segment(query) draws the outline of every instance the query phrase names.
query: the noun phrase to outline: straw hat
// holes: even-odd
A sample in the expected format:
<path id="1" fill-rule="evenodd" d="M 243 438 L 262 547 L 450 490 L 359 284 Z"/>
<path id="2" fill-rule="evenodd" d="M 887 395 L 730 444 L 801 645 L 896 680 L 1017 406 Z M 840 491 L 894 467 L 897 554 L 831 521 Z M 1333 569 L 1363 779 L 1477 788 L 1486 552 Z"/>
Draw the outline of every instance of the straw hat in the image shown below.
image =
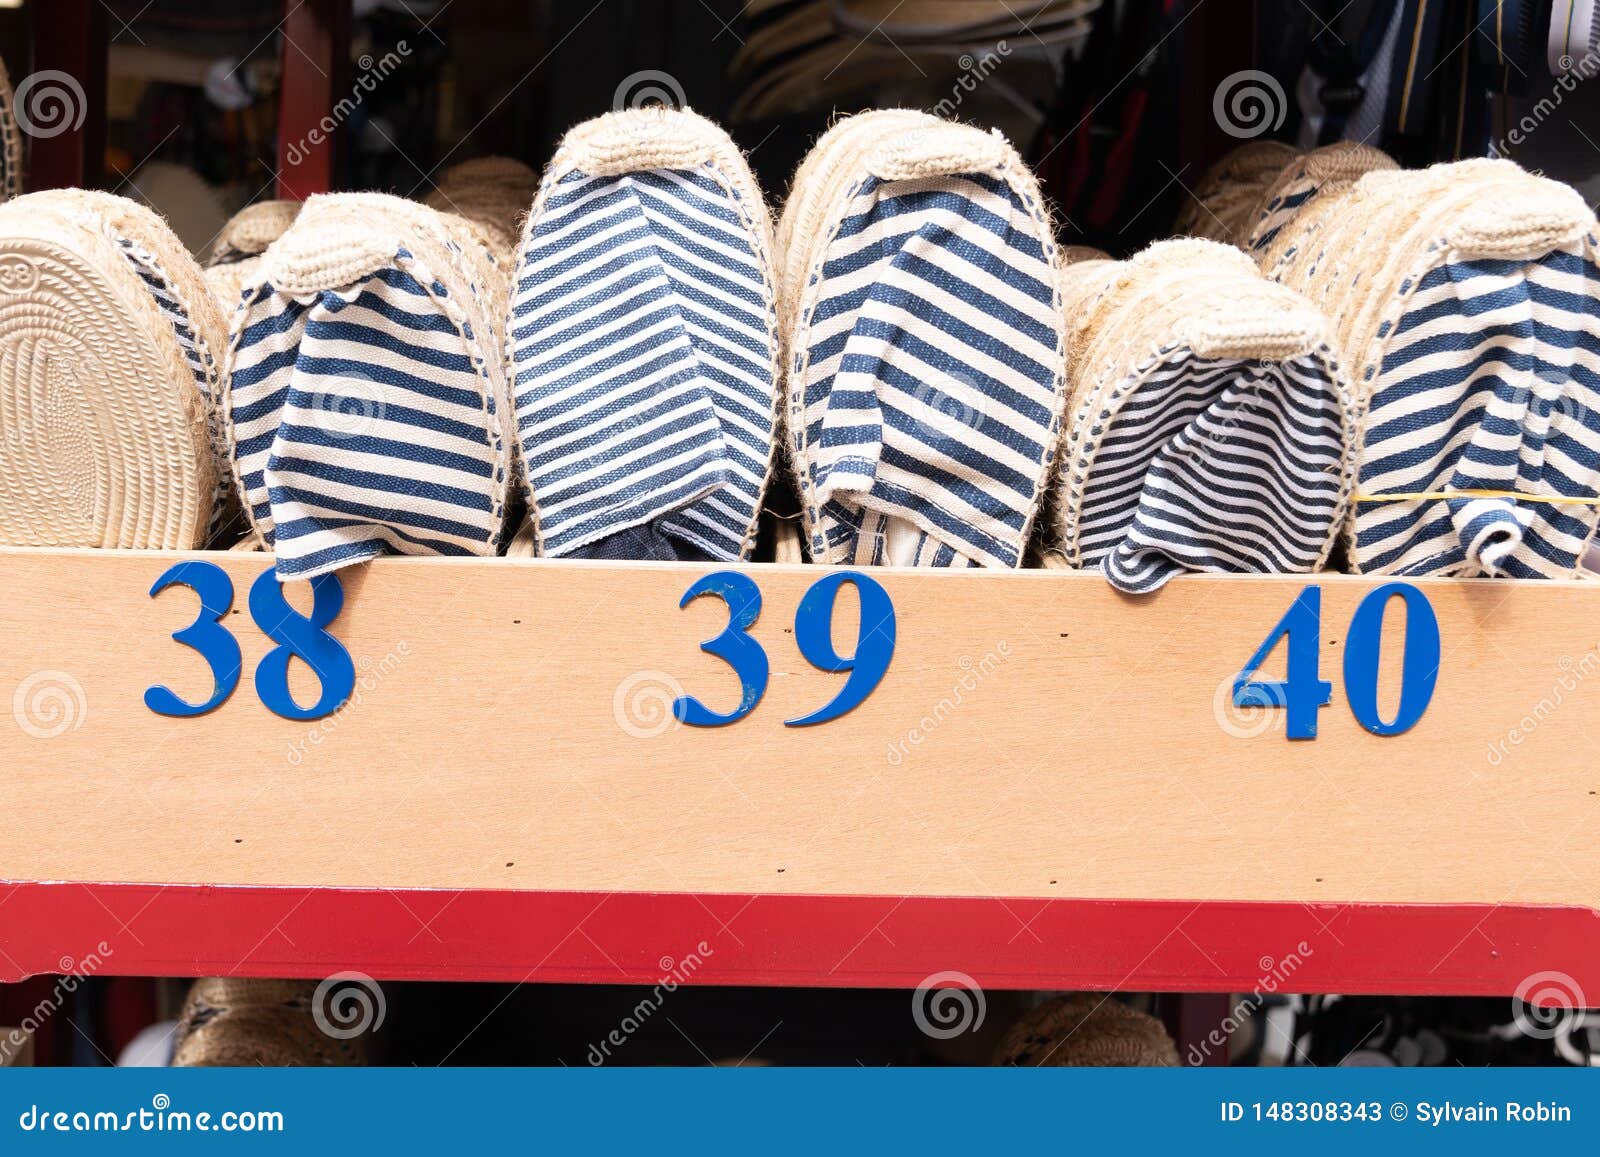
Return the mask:
<path id="1" fill-rule="evenodd" d="M 521 215 L 525 212 L 538 184 L 538 175 L 522 162 L 504 156 L 487 156 L 466 161 L 446 169 L 437 185 L 424 199 L 424 203 L 439 211 L 455 213 L 472 221 L 484 230 L 500 263 L 509 263 L 517 240 Z"/>
<path id="2" fill-rule="evenodd" d="M 4 63 L 0 60 L 0 203 L 21 196 L 23 188 L 23 155 L 21 137 L 16 117 L 14 92 Z"/>
<path id="3" fill-rule="evenodd" d="M 1078 993 L 1057 997 L 1036 1008 L 1013 1025 L 996 1049 L 995 1066 L 1052 1067 L 1177 1067 L 1180 1063 L 1176 1046 L 1159 1019 L 1131 1007 L 1108 994 Z"/>
<path id="4" fill-rule="evenodd" d="M 129 199 L 81 190 L 54 190 L 24 196 L 0 206 L 0 373 L 0 543 L 12 545 L 189 549 L 201 546 L 227 502 L 215 455 L 221 444 L 214 406 L 222 391 L 223 319 L 192 258 L 158 216 Z"/>
<path id="5" fill-rule="evenodd" d="M 508 272 L 495 261 L 479 228 L 461 218 L 384 194 L 328 194 L 309 199 L 291 227 L 269 246 L 230 323 L 230 388 L 225 407 L 233 467 L 256 535 L 275 550 L 281 578 L 308 578 L 382 554 L 491 555 L 498 552 L 513 479 L 511 402 L 502 360 Z"/>
<path id="6" fill-rule="evenodd" d="M 358 1038 L 332 1037 L 319 1028 L 314 1011 L 315 985 L 309 981 L 206 978 L 194 982 L 183 1005 L 174 1038 L 172 1067 L 313 1066 L 349 1066 L 363 1063 L 363 1050 Z"/>
<path id="7" fill-rule="evenodd" d="M 1063 26 L 1073 26 L 1077 36 L 1087 37 L 1088 19 L 1101 7 L 1101 0 L 833 0 L 833 16 L 841 31 L 854 36 L 880 38 L 888 42 L 911 46 L 923 44 L 968 45 L 1038 31 L 1057 31 Z"/>
<path id="8" fill-rule="evenodd" d="M 1182 206 L 1173 227 L 1174 234 L 1235 243 L 1240 242 L 1250 226 L 1252 213 L 1264 192 L 1286 165 L 1291 164 L 1300 153 L 1292 146 L 1274 140 L 1256 140 L 1236 147 L 1210 168 Z"/>
<path id="9" fill-rule="evenodd" d="M 1019 567 L 1053 460 L 1064 397 L 1063 322 L 1057 299 L 1058 251 L 1036 180 L 1003 137 L 919 113 L 886 109 L 843 120 L 823 135 L 796 174 L 778 231 L 783 260 L 780 300 L 786 339 L 786 439 L 800 482 L 803 517 L 812 557 L 820 562 Z"/>
<path id="10" fill-rule="evenodd" d="M 1053 547 L 1074 567 L 1101 566 L 1112 585 L 1134 594 L 1154 589 L 1181 571 L 1306 573 L 1324 566 L 1341 527 L 1352 481 L 1355 431 L 1352 400 L 1322 316 L 1304 299 L 1263 278 L 1247 256 L 1234 247 L 1197 238 L 1159 242 L 1127 262 L 1088 260 L 1068 265 L 1062 275 L 1063 307 L 1072 324 L 1067 350 L 1073 386 Z"/>
<path id="11" fill-rule="evenodd" d="M 1315 220 L 1313 205 L 1321 199 L 1331 204 L 1368 172 L 1398 169 L 1397 163 L 1380 149 L 1349 141 L 1322 146 L 1288 162 L 1262 194 L 1238 242 L 1270 273 L 1285 249 L 1294 244 L 1297 219 Z"/>
<path id="12" fill-rule="evenodd" d="M 247 206 L 234 215 L 224 226 L 213 245 L 210 263 L 204 271 L 205 279 L 226 311 L 230 311 L 239 305 L 244 286 L 257 280 L 261 253 L 292 224 L 300 209 L 300 201 L 268 200 Z"/>
<path id="13" fill-rule="evenodd" d="M 778 343 L 770 213 L 742 153 L 720 127 L 688 110 L 653 107 L 612 112 L 571 129 L 548 166 L 524 226 L 514 266 L 521 285 L 511 308 L 508 376 L 514 379 L 530 521 L 513 549 L 578 557 L 728 559 L 749 557 L 772 465 L 777 417 Z"/>
<path id="14" fill-rule="evenodd" d="M 1318 304 L 1332 321 L 1363 415 L 1359 492 L 1349 530 L 1349 554 L 1355 570 L 1372 573 L 1561 577 L 1572 575 L 1595 528 L 1600 487 L 1600 300 L 1595 216 L 1579 195 L 1566 185 L 1529 174 L 1510 161 L 1472 160 L 1415 171 L 1370 171 L 1341 197 L 1317 199 L 1274 246 L 1271 273 Z"/>

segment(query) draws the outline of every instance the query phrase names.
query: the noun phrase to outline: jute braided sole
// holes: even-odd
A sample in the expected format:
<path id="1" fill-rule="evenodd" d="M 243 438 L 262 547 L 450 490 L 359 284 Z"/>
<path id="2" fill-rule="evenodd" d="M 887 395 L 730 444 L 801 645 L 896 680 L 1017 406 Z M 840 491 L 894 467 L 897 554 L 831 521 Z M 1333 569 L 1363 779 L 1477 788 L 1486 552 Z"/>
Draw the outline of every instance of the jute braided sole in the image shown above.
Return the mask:
<path id="1" fill-rule="evenodd" d="M 188 549 L 201 544 L 210 515 L 215 478 L 206 433 L 206 404 L 173 339 L 171 328 L 127 259 L 109 241 L 48 214 L 9 217 L 0 240 L 0 543 L 11 545 Z"/>

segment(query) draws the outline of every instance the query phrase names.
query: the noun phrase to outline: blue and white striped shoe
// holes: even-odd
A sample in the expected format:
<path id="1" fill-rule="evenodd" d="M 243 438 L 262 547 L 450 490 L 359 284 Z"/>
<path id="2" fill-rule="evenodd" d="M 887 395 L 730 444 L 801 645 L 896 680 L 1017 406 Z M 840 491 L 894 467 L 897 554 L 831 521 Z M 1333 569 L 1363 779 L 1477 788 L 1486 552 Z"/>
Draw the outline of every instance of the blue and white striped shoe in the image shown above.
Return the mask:
<path id="1" fill-rule="evenodd" d="M 292 227 L 264 252 L 256 285 L 247 286 L 230 326 L 231 387 L 225 408 L 237 479 L 252 523 L 263 543 L 276 551 L 278 575 L 284 580 L 309 578 L 386 553 L 413 555 L 494 555 L 502 543 L 508 496 L 513 492 L 513 449 L 509 401 L 501 355 L 506 296 L 505 276 L 476 225 L 408 201 L 380 194 L 334 194 L 310 198 Z"/>
<path id="2" fill-rule="evenodd" d="M 192 257 L 158 215 L 126 198 L 79 190 L 54 190 L 27 195 L 0 206 L 0 545 L 192 549 L 207 545 L 230 508 L 218 409 L 223 388 L 224 321 Z"/>
<path id="3" fill-rule="evenodd" d="M 508 351 L 530 515 L 522 539 L 543 556 L 578 558 L 736 560 L 751 554 L 775 444 L 778 347 L 770 215 L 742 154 L 721 129 L 690 111 L 652 108 L 611 113 L 572 129 L 548 167 L 522 233 L 508 332 Z"/>
<path id="4" fill-rule="evenodd" d="M 1291 244 L 1292 229 L 1284 231 L 1319 198 L 1338 198 L 1368 172 L 1396 170 L 1399 166 L 1386 153 L 1366 145 L 1347 141 L 1323 146 L 1293 160 L 1282 169 L 1263 194 L 1238 242 L 1269 273 L 1282 251 Z"/>
<path id="5" fill-rule="evenodd" d="M 1219 242 L 1189 239 L 1157 243 L 1128 262 L 1088 261 L 1069 265 L 1063 273 L 1064 306 L 1074 328 L 1068 352 L 1074 391 L 1052 549 L 1074 567 L 1099 566 L 1113 586 L 1128 593 L 1151 592 L 1179 573 L 1306 573 L 1325 566 L 1344 522 L 1354 471 L 1354 405 L 1320 313 L 1298 295 L 1265 279 L 1241 250 Z"/>
<path id="6" fill-rule="evenodd" d="M 1600 488 L 1600 276 L 1596 217 L 1575 191 L 1504 161 L 1476 160 L 1411 172 L 1369 172 L 1342 197 L 1321 200 L 1296 216 L 1274 276 L 1320 305 L 1333 323 L 1362 413 L 1363 446 L 1349 553 L 1353 569 L 1364 573 L 1551 578 L 1572 576 L 1596 526 Z"/>
<path id="7" fill-rule="evenodd" d="M 1064 326 L 1057 289 L 1059 255 L 1037 183 L 1004 138 L 920 113 L 888 110 L 845 119 L 821 138 L 797 174 L 780 226 L 784 270 L 783 311 L 787 340 L 786 437 L 801 489 L 803 518 L 815 562 L 1018 568 L 1054 462 L 1064 401 Z"/>

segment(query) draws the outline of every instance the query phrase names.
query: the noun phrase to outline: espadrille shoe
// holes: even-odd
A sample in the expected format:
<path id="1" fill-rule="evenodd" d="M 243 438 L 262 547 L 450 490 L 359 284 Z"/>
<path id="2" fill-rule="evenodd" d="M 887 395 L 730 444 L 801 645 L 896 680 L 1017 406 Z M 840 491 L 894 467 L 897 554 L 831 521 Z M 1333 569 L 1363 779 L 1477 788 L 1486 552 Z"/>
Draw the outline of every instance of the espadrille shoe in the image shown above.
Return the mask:
<path id="1" fill-rule="evenodd" d="M 1252 224 L 1252 216 L 1263 194 L 1282 170 L 1299 156 L 1298 150 L 1284 143 L 1269 140 L 1248 142 L 1232 150 L 1210 168 L 1183 204 L 1173 227 L 1174 236 L 1189 236 L 1237 244 L 1241 242 Z"/>
<path id="2" fill-rule="evenodd" d="M 1600 282 L 1596 217 L 1575 190 L 1529 174 L 1507 161 L 1474 160 L 1419 171 L 1367 173 L 1342 197 L 1320 199 L 1290 226 L 1296 235 L 1268 271 L 1307 297 L 1329 317 L 1361 410 L 1362 446 L 1348 554 L 1354 569 L 1367 574 L 1570 577 L 1595 530 L 1600 492 Z"/>
<path id="3" fill-rule="evenodd" d="M 786 336 L 786 438 L 800 484 L 804 522 L 813 559 L 820 563 L 1019 567 L 1053 462 L 1065 396 L 1064 329 L 1057 288 L 1060 257 L 1036 181 L 1003 137 L 922 114 L 889 109 L 843 120 L 821 138 L 797 174 L 779 229 L 783 255 L 782 309 Z"/>
<path id="4" fill-rule="evenodd" d="M 554 557 L 727 560 L 749 557 L 775 446 L 778 357 L 770 215 L 742 154 L 719 127 L 687 110 L 648 108 L 607 114 L 569 131 L 543 177 L 518 248 L 508 350 L 528 493 L 530 532 L 539 553 Z"/>
<path id="5" fill-rule="evenodd" d="M 330 1035 L 317 1022 L 315 1009 L 316 985 L 309 981 L 206 978 L 194 982 L 184 1003 L 173 1040 L 172 1067 L 313 1066 L 356 1066 L 365 1061 L 360 1037 L 347 1037 L 338 1025 L 332 1025 L 338 1035 Z"/>
<path id="6" fill-rule="evenodd" d="M 1368 172 L 1398 169 L 1396 162 L 1381 150 L 1353 142 L 1340 142 L 1316 149 L 1287 163 L 1263 193 L 1238 243 L 1269 268 L 1276 256 L 1272 246 L 1301 212 L 1306 212 L 1318 198 L 1338 198 Z"/>
<path id="7" fill-rule="evenodd" d="M 518 238 L 520 221 L 534 195 L 539 181 L 538 174 L 521 162 L 509 157 L 489 156 L 466 161 L 445 170 L 436 186 L 424 199 L 424 203 L 440 211 L 454 213 L 473 221 L 488 234 L 494 246 L 497 260 L 509 266 Z"/>
<path id="8" fill-rule="evenodd" d="M 204 545 L 229 508 L 216 407 L 222 391 L 225 330 L 221 313 L 191 256 L 156 214 L 128 199 L 76 189 L 33 193 L 0 206 L 0 502 L 0 543 L 11 545 L 192 549 Z"/>
<path id="9" fill-rule="evenodd" d="M 0 202 L 12 200 L 23 193 L 23 154 L 21 136 L 16 117 L 14 90 L 4 63 L 0 60 Z"/>
<path id="10" fill-rule="evenodd" d="M 1073 391 L 1054 546 L 1073 567 L 1100 566 L 1113 586 L 1130 594 L 1154 590 L 1181 571 L 1303 573 L 1324 567 L 1341 528 L 1352 484 L 1355 431 L 1352 399 L 1321 315 L 1302 298 L 1264 279 L 1243 251 L 1215 242 L 1187 239 L 1157 243 L 1128 262 L 1083 261 L 1063 272 L 1064 307 L 1074 324 L 1069 346 Z"/>
<path id="11" fill-rule="evenodd" d="M 1175 1067 L 1179 1065 L 1178 1049 L 1160 1021 L 1106 994 L 1078 993 L 1054 998 L 1021 1018 L 1007 1033 L 996 1050 L 994 1064 L 998 1066 L 1045 1067 Z"/>
<path id="12" fill-rule="evenodd" d="M 227 313 L 240 306 L 243 287 L 257 281 L 261 255 L 267 247 L 287 230 L 299 213 L 301 202 L 286 200 L 269 200 L 250 205 L 236 213 L 225 225 L 215 241 L 209 262 L 204 272 L 205 278 Z"/>
<path id="13" fill-rule="evenodd" d="M 501 353 L 507 286 L 480 229 L 463 219 L 383 194 L 329 194 L 309 199 L 293 225 L 263 255 L 257 278 L 229 322 L 231 386 L 225 406 L 235 473 L 255 532 L 276 554 L 281 579 L 305 579 L 386 553 L 417 555 L 494 555 L 499 549 L 512 485 L 513 431 Z"/>

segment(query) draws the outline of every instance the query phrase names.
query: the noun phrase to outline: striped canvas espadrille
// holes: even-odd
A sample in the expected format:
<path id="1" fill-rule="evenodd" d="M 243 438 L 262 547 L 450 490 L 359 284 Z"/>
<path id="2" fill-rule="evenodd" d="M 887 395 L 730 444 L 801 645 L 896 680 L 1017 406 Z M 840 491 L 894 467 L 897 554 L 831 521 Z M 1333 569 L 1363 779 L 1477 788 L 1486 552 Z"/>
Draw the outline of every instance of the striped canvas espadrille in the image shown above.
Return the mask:
<path id="1" fill-rule="evenodd" d="M 647 108 L 608 114 L 572 129 L 545 172 L 518 246 L 508 345 L 534 550 L 552 557 L 734 560 L 750 555 L 775 448 L 777 343 L 770 214 L 742 155 L 721 128 L 687 110 Z"/>
<path id="2" fill-rule="evenodd" d="M 204 271 L 205 279 L 228 313 L 239 306 L 244 287 L 257 281 L 261 255 L 269 245 L 286 231 L 298 215 L 302 203 L 288 200 L 268 200 L 247 206 L 232 217 L 217 236 L 208 265 Z"/>
<path id="3" fill-rule="evenodd" d="M 886 110 L 844 119 L 820 139 L 797 173 L 779 229 L 783 266 L 782 306 L 786 336 L 786 437 L 801 489 L 803 516 L 813 559 L 824 563 L 1019 567 L 1056 452 L 1065 393 L 1064 326 L 1056 286 L 1060 257 L 1035 179 L 1001 136 L 914 112 Z"/>
<path id="4" fill-rule="evenodd" d="M 230 325 L 231 386 L 225 406 L 235 471 L 254 530 L 276 553 L 278 574 L 285 580 L 310 578 L 385 553 L 420 555 L 493 555 L 499 550 L 512 480 L 512 427 L 501 353 L 506 302 L 505 276 L 480 229 L 461 218 L 383 194 L 331 194 L 310 198 L 290 229 L 270 246 Z"/>
<path id="5" fill-rule="evenodd" d="M 1264 192 L 1238 242 L 1269 270 L 1277 254 L 1272 248 L 1288 226 L 1316 200 L 1339 197 L 1367 172 L 1397 169 L 1397 163 L 1381 150 L 1353 142 L 1339 142 L 1313 150 L 1288 162 Z M 1291 242 L 1285 235 L 1285 247 Z"/>
<path id="6" fill-rule="evenodd" d="M 1369 574 L 1560 577 L 1572 575 L 1595 529 L 1600 491 L 1600 268 L 1596 265 L 1597 218 L 1574 190 L 1503 161 L 1474 160 L 1417 171 L 1368 173 L 1341 197 L 1311 206 L 1270 272 L 1320 306 L 1332 321 L 1363 414 L 1359 481 L 1348 551 L 1353 569 Z"/>
<path id="7" fill-rule="evenodd" d="M 1303 298 L 1263 278 L 1247 256 L 1234 247 L 1195 238 L 1157 243 L 1128 262 L 1083 261 L 1063 272 L 1064 306 L 1074 325 L 1069 347 L 1073 392 L 1053 547 L 1073 567 L 1099 566 L 1115 588 L 1130 593 L 1150 592 L 1183 571 L 1238 573 L 1304 573 L 1324 567 L 1342 525 L 1353 477 L 1354 419 L 1350 394 L 1321 315 Z"/>
<path id="8" fill-rule="evenodd" d="M 1248 142 L 1233 149 L 1209 169 L 1182 205 L 1173 228 L 1174 236 L 1188 236 L 1239 244 L 1249 231 L 1254 211 L 1264 193 L 1282 170 L 1300 155 L 1293 146 L 1272 140 Z"/>
<path id="9" fill-rule="evenodd" d="M 134 201 L 104 193 L 59 190 L 29 194 L 0 206 L 0 543 L 11 545 L 191 549 L 204 545 L 229 504 L 219 466 L 222 433 L 216 410 L 222 390 L 225 323 L 197 265 L 160 218 Z"/>

